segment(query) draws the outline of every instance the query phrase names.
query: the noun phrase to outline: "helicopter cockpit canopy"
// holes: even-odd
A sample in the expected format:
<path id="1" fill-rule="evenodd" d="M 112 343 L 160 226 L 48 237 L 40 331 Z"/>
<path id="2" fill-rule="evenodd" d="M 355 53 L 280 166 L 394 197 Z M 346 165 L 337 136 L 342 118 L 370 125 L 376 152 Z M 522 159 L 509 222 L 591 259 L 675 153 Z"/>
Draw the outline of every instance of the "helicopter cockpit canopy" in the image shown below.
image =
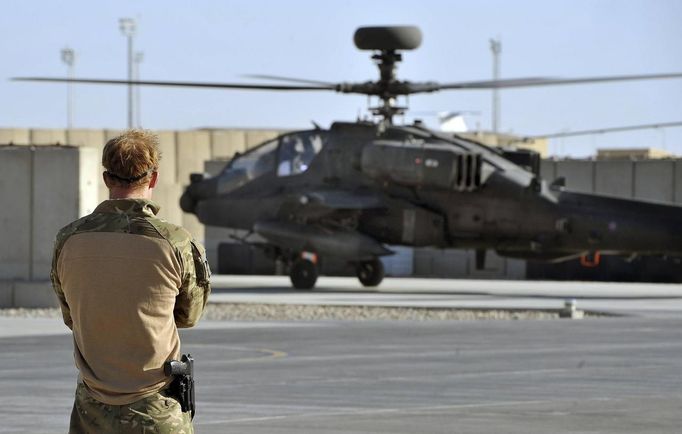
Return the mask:
<path id="1" fill-rule="evenodd" d="M 315 156 L 319 153 L 323 146 L 324 142 L 324 136 L 319 132 L 306 132 L 293 134 L 281 137 L 278 154 L 277 176 L 288 176 L 300 174 L 307 170 Z"/>
<path id="2" fill-rule="evenodd" d="M 232 173 L 239 173 L 249 180 L 255 179 L 270 171 L 274 168 L 276 156 L 275 152 L 279 143 L 279 139 L 274 139 L 263 144 L 249 151 L 244 154 L 235 156 L 225 168 L 220 176 Z"/>
<path id="3" fill-rule="evenodd" d="M 322 131 L 309 131 L 288 134 L 264 143 L 242 155 L 235 156 L 219 175 L 218 188 L 219 194 L 229 193 L 248 182 L 267 174 L 275 173 L 279 177 L 298 175 L 307 171 L 316 155 L 320 152 L 326 140 L 326 133 Z"/>

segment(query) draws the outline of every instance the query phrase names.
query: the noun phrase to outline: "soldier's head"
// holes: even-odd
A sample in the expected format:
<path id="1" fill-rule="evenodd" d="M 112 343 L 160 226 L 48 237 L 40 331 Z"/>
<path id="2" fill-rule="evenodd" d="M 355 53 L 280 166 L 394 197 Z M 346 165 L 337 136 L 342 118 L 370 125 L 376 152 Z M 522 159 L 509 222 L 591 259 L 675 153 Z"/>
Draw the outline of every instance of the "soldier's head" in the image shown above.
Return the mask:
<path id="1" fill-rule="evenodd" d="M 129 130 L 107 142 L 103 150 L 102 161 L 105 171 L 103 175 L 104 181 L 110 191 L 110 198 L 139 196 L 146 197 L 151 197 L 151 189 L 155 187 L 158 175 L 158 167 L 161 156 L 159 150 L 158 137 L 149 131 L 133 129 Z"/>

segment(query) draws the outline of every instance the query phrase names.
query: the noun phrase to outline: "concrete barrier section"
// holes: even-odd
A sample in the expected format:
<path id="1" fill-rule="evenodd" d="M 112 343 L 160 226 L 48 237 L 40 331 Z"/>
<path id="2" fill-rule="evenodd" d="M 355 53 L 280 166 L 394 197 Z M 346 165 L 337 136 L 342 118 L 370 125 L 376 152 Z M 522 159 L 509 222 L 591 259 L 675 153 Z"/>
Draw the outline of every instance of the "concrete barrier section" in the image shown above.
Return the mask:
<path id="1" fill-rule="evenodd" d="M 189 231 L 192 236 L 203 244 L 205 244 L 205 235 L 204 226 L 197 218 L 194 214 L 182 213 L 182 226 Z"/>
<path id="2" fill-rule="evenodd" d="M 30 278 L 31 255 L 31 230 L 34 213 L 31 207 L 32 177 L 32 151 L 31 147 L 7 146 L 0 146 L 0 194 L 3 204 L 0 208 L 0 280 L 8 279 L 19 279 L 26 280 Z"/>
<path id="3" fill-rule="evenodd" d="M 5 144 L 26 145 L 30 144 L 30 129 L 8 128 L 0 128 L 0 144 Z"/>
<path id="4" fill-rule="evenodd" d="M 30 143 L 33 145 L 46 145 L 67 144 L 66 130 L 62 129 L 30 129 Z"/>
<path id="5" fill-rule="evenodd" d="M 675 195 L 674 199 L 675 203 L 682 204 L 682 160 L 675 160 L 674 165 L 675 180 L 674 185 Z"/>
<path id="6" fill-rule="evenodd" d="M 634 193 L 633 175 L 634 171 L 634 162 L 630 161 L 612 161 L 595 161 L 595 193 L 611 195 L 626 198 L 632 198 Z"/>
<path id="7" fill-rule="evenodd" d="M 278 135 L 282 133 L 278 130 L 267 131 L 259 130 L 248 130 L 245 132 L 246 142 L 246 148 L 250 149 L 265 142 L 278 136 Z"/>
<path id="8" fill-rule="evenodd" d="M 553 182 L 556 178 L 556 161 L 550 160 L 542 160 L 540 166 L 540 177 L 549 183 Z"/>
<path id="9" fill-rule="evenodd" d="M 0 280 L 0 308 L 10 308 L 14 307 L 14 292 L 13 294 L 14 286 L 14 281 L 6 281 Z"/>
<path id="10" fill-rule="evenodd" d="M 25 280 L 49 278 L 54 237 L 60 228 L 79 217 L 93 211 L 97 203 L 95 183 L 96 172 L 94 167 L 97 163 L 94 150 L 66 146 L 22 147 L 0 147 L 0 171 L 3 175 L 0 185 L 0 195 L 9 205 L 0 209 L 0 280 Z"/>
<path id="11" fill-rule="evenodd" d="M 582 192 L 590 193 L 594 192 L 594 161 L 572 160 L 563 160 L 557 162 L 556 171 L 556 177 L 566 177 L 566 187 L 571 190 Z"/>
<path id="12" fill-rule="evenodd" d="M 476 268 L 476 250 L 467 250 L 467 275 L 472 278 L 484 279 L 489 278 L 502 277 L 506 276 L 506 259 L 498 255 L 493 251 L 487 251 L 485 259 L 484 268 L 480 270 Z"/>
<path id="13" fill-rule="evenodd" d="M 106 129 L 104 130 L 105 138 L 104 142 L 106 143 L 107 141 L 120 135 L 126 131 L 123 129 Z"/>
<path id="14" fill-rule="evenodd" d="M 159 172 L 158 185 L 168 186 L 178 184 L 177 174 L 178 172 L 176 161 L 177 156 L 176 143 L 176 135 L 175 131 L 157 131 L 156 133 L 159 138 L 159 147 L 161 154 L 161 159 L 159 167 Z"/>
<path id="15" fill-rule="evenodd" d="M 505 258 L 506 266 L 506 278 L 516 280 L 522 280 L 526 278 L 527 274 L 527 261 L 518 259 Z"/>
<path id="16" fill-rule="evenodd" d="M 101 152 L 106 142 L 104 130 L 90 129 L 72 129 L 66 131 L 66 144 L 82 147 L 87 147 L 99 150 L 101 157 Z"/>
<path id="17" fill-rule="evenodd" d="M 152 199 L 161 207 L 158 217 L 177 225 L 183 225 L 183 212 L 180 208 L 179 203 L 179 199 L 184 189 L 178 185 L 158 185 L 153 191 Z"/>
<path id="18" fill-rule="evenodd" d="M 36 308 L 59 307 L 59 303 L 50 281 L 34 281 L 30 282 L 14 282 L 14 307 Z"/>
<path id="19" fill-rule="evenodd" d="M 218 270 L 218 247 L 221 243 L 230 242 L 236 242 L 230 237 L 239 233 L 239 231 L 231 229 L 212 226 L 204 226 L 205 234 L 205 241 L 204 245 L 207 252 L 207 259 L 212 270 Z"/>
<path id="20" fill-rule="evenodd" d="M 467 252 L 462 250 L 454 250 L 430 248 L 418 248 L 414 250 L 414 272 L 416 276 L 431 277 L 462 277 L 467 275 L 468 268 L 467 261 Z"/>
<path id="21" fill-rule="evenodd" d="M 204 169 L 204 162 L 211 158 L 210 138 L 209 131 L 183 131 L 176 134 L 177 159 L 177 183 L 181 185 L 188 185 L 190 181 L 188 176 L 192 173 L 202 173 Z"/>
<path id="22" fill-rule="evenodd" d="M 242 130 L 213 130 L 210 132 L 211 136 L 211 156 L 213 159 L 220 158 L 230 158 L 237 152 L 243 153 L 246 149 L 246 133 Z"/>
<path id="23" fill-rule="evenodd" d="M 45 280 L 41 281 L 4 281 L 0 280 L 0 308 L 44 308 L 59 307 L 59 303 L 50 281 Z"/>
<path id="24" fill-rule="evenodd" d="M 638 161 L 635 163 L 634 186 L 634 198 L 653 200 L 668 202 L 673 202 L 674 198 L 674 187 L 675 183 L 674 176 L 675 165 L 673 161 L 663 160 L 659 161 L 654 160 L 650 161 Z"/>
<path id="25" fill-rule="evenodd" d="M 101 155 L 95 148 L 83 147 L 79 149 L 79 162 L 78 181 L 79 185 L 78 206 L 77 216 L 80 217 L 87 215 L 93 212 L 97 205 L 101 202 L 100 198 L 99 187 L 104 184 L 102 180 Z"/>
<path id="26" fill-rule="evenodd" d="M 79 153 L 76 147 L 46 147 L 37 149 L 34 153 L 32 206 L 33 210 L 32 235 L 31 239 L 32 261 L 32 268 L 31 279 L 49 279 L 52 256 L 52 249 L 56 233 L 61 228 L 77 218 L 79 199 Z"/>
<path id="27" fill-rule="evenodd" d="M 399 277 L 412 276 L 414 273 L 414 248 L 406 246 L 389 246 L 389 249 L 395 252 L 395 254 L 381 257 L 380 259 L 383 264 L 386 276 Z"/>

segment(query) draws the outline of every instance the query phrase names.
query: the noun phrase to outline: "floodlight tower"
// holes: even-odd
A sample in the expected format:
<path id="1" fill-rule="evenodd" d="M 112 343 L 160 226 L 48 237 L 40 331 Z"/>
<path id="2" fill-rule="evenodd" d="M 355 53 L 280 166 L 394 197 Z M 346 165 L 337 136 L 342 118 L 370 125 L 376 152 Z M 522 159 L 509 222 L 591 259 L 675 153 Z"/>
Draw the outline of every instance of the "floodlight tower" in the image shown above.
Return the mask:
<path id="1" fill-rule="evenodd" d="M 61 50 L 61 59 L 63 63 L 67 65 L 67 75 L 69 79 L 73 79 L 74 75 L 75 55 L 75 51 L 68 47 L 66 47 Z M 71 130 L 73 126 L 73 85 L 70 81 L 67 85 L 67 129 Z"/>
<path id="2" fill-rule="evenodd" d="M 490 39 L 490 47 L 493 57 L 493 80 L 499 80 L 500 70 L 499 58 L 502 49 L 500 37 L 497 39 Z M 492 110 L 492 127 L 493 133 L 497 134 L 499 125 L 499 91 L 497 88 L 493 88 L 492 93 L 493 93 Z"/>
<path id="3" fill-rule="evenodd" d="M 141 105 L 140 86 L 135 86 L 135 123 L 138 128 L 141 127 L 141 111 L 140 107 Z M 134 60 L 135 67 L 134 70 L 134 80 L 139 82 L 140 76 L 140 64 L 144 58 L 144 53 L 140 51 L 135 53 Z"/>
<path id="4" fill-rule="evenodd" d="M 127 49 L 128 85 L 128 111 L 127 115 L 128 121 L 128 128 L 133 128 L 133 85 L 130 83 L 133 79 L 133 62 L 134 64 L 133 55 L 133 40 L 136 30 L 136 24 L 134 19 L 130 18 L 121 18 L 119 21 L 120 30 L 123 35 L 127 37 Z"/>

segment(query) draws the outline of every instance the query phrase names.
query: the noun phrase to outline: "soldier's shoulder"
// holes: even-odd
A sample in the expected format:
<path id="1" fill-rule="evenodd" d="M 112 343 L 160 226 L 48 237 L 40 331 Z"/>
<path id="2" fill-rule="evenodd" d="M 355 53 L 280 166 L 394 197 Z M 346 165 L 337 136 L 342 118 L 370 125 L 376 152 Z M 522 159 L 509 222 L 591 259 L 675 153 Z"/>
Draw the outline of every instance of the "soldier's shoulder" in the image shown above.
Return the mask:
<path id="1" fill-rule="evenodd" d="M 188 245 L 192 239 L 192 235 L 183 227 L 158 218 L 151 218 L 147 220 L 152 224 L 162 237 L 169 241 L 172 245 L 177 246 Z"/>
<path id="2" fill-rule="evenodd" d="M 92 219 L 92 214 L 82 217 L 70 223 L 63 227 L 57 232 L 56 239 L 57 244 L 60 244 L 64 242 L 72 235 L 78 232 L 80 228 Z"/>
<path id="3" fill-rule="evenodd" d="M 128 225 L 128 220 L 118 218 L 113 214 L 93 212 L 74 221 L 65 226 L 58 231 L 56 238 L 58 242 L 67 240 L 72 235 L 83 232 L 110 232 L 125 229 Z"/>

